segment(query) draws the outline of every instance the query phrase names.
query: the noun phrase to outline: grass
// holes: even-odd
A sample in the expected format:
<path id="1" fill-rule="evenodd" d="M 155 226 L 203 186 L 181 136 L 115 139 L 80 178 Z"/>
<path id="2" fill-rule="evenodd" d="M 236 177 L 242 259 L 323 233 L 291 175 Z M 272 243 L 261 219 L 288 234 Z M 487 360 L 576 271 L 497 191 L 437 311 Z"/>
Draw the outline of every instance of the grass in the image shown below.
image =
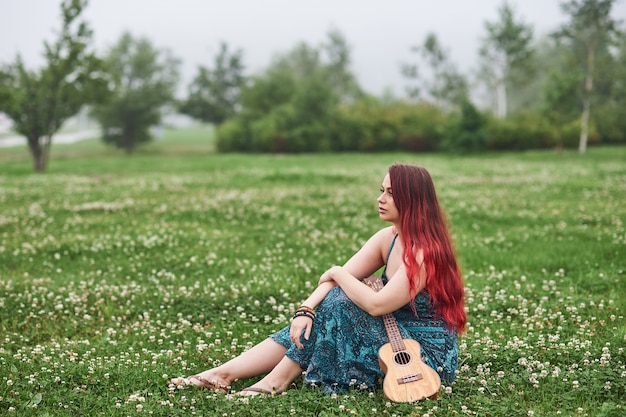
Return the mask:
<path id="1" fill-rule="evenodd" d="M 143 155 L 164 153 L 171 154 L 191 153 L 200 152 L 205 153 L 214 150 L 214 128 L 210 125 L 198 124 L 183 128 L 176 128 L 170 127 L 163 130 L 162 137 L 138 148 L 136 152 Z M 95 158 L 112 157 L 119 158 L 126 154 L 122 151 L 106 144 L 98 136 L 90 139 L 82 140 L 72 143 L 64 143 L 54 144 L 51 148 L 51 163 L 59 159 Z M 0 147 L 0 163 L 5 162 L 30 160 L 30 155 L 27 146 Z M 0 133 L 0 144 L 3 136 L 15 136 L 14 132 Z"/>
<path id="2" fill-rule="evenodd" d="M 34 175 L 25 149 L 0 149 L 0 411 L 8 415 L 31 416 L 183 416 L 344 416 L 463 416 L 623 416 L 626 393 L 625 261 L 626 257 L 626 147 L 592 148 L 587 155 L 547 152 L 511 153 L 464 157 L 423 154 L 261 155 L 215 154 L 199 133 L 176 131 L 130 157 L 93 141 L 53 147 L 48 172 Z M 462 338 L 458 378 L 437 400 L 413 404 L 390 404 L 378 390 L 374 394 L 357 390 L 333 398 L 299 383 L 284 396 L 242 402 L 204 391 L 168 388 L 169 377 L 193 373 L 229 359 L 289 323 L 289 316 L 328 266 L 344 262 L 381 224 L 374 208 L 379 186 L 389 164 L 398 161 L 423 165 L 430 170 L 447 213 L 466 282 L 469 328 Z M 245 387 L 251 381 L 237 381 L 232 389 Z"/>

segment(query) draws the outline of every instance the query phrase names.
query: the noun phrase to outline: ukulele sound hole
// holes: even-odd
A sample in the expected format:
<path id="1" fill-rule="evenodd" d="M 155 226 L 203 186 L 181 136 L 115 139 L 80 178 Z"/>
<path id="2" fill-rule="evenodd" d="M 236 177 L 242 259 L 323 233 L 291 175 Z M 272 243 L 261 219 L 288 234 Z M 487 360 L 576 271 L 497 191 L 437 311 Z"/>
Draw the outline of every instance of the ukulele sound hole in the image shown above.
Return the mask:
<path id="1" fill-rule="evenodd" d="M 394 360 L 396 364 L 400 365 L 404 365 L 408 364 L 411 360 L 411 355 L 407 352 L 399 352 L 394 356 Z"/>

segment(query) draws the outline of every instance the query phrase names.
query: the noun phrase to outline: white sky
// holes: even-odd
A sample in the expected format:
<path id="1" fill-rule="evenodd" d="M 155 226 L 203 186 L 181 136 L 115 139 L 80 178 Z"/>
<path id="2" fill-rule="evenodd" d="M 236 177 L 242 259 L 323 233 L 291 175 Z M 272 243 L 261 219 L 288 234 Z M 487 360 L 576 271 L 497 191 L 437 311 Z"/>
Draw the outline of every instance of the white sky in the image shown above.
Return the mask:
<path id="1" fill-rule="evenodd" d="M 321 0 L 314 1 L 284 0 L 91 0 L 84 14 L 94 32 L 94 40 L 98 51 L 103 52 L 116 41 L 125 29 L 137 36 L 147 36 L 158 48 L 169 48 L 182 62 L 181 90 L 186 91 L 186 86 L 195 74 L 197 65 L 212 66 L 220 41 L 225 41 L 231 49 L 242 49 L 248 74 L 259 72 L 269 64 L 274 54 L 287 52 L 300 41 L 316 46 L 323 42 L 329 30 L 335 28 L 342 32 L 352 47 L 352 69 L 364 89 L 373 94 L 381 94 L 387 86 L 401 96 L 406 83 L 399 71 L 400 62 L 412 61 L 411 46 L 422 43 L 427 33 L 435 32 L 461 71 L 468 75 L 476 66 L 480 38 L 485 35 L 484 22 L 495 20 L 503 0 Z M 55 40 L 54 32 L 60 27 L 60 0 L 0 0 L 0 64 L 11 63 L 19 51 L 29 68 L 42 64 L 43 40 Z M 535 28 L 535 35 L 543 35 L 555 29 L 567 20 L 560 10 L 560 0 L 509 0 L 518 17 Z M 619 1 L 613 11 L 615 17 L 626 20 L 626 0 Z"/>

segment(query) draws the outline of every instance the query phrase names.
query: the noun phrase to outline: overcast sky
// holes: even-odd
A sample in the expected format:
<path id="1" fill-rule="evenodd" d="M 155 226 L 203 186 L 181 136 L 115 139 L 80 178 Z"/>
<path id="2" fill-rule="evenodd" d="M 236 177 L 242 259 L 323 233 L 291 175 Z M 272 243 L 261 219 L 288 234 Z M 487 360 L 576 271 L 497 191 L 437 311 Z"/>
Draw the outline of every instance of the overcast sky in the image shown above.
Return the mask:
<path id="1" fill-rule="evenodd" d="M 158 48 L 169 48 L 182 62 L 182 85 L 186 86 L 196 72 L 197 65 L 212 66 L 220 41 L 225 41 L 231 49 L 243 49 L 248 75 L 266 68 L 274 54 L 287 52 L 300 41 L 316 47 L 324 41 L 329 29 L 335 28 L 342 32 L 352 48 L 352 68 L 364 90 L 379 95 L 388 86 L 397 94 L 402 95 L 405 83 L 399 72 L 400 63 L 411 60 L 410 47 L 423 41 L 427 33 L 435 32 L 459 68 L 466 74 L 476 68 L 479 42 L 485 33 L 484 22 L 497 20 L 497 11 L 504 0 L 320 0 L 314 1 L 278 0 L 91 0 L 84 14 L 94 31 L 94 39 L 97 50 L 103 52 L 117 41 L 122 32 L 127 30 L 136 36 L 147 36 Z M 42 64 L 43 40 L 55 40 L 54 31 L 60 28 L 60 0 L 0 0 L 0 64 L 12 63 L 18 51 L 30 68 Z M 537 36 L 544 35 L 568 20 L 559 8 L 560 0 L 509 0 L 518 17 L 533 27 Z M 614 9 L 613 16 L 626 19 L 626 0 L 621 0 Z"/>

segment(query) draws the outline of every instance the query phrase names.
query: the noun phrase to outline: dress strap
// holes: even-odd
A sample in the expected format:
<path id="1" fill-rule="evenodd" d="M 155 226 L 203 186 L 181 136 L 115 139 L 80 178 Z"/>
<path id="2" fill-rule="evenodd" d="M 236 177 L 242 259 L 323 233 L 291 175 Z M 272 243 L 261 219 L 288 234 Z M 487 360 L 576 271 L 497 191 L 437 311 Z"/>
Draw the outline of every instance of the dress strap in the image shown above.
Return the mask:
<path id="1" fill-rule="evenodd" d="M 385 265 L 383 270 L 382 277 L 381 276 L 384 286 L 387 282 L 388 280 L 386 273 L 387 266 L 390 255 L 394 246 L 396 240 L 398 236 L 398 234 L 396 234 L 393 239 L 388 252 L 387 257 L 385 261 Z"/>
<path id="2" fill-rule="evenodd" d="M 387 265 L 389 258 L 395 243 L 398 236 L 397 232 L 393 239 L 389 249 L 385 263 L 385 265 Z"/>

